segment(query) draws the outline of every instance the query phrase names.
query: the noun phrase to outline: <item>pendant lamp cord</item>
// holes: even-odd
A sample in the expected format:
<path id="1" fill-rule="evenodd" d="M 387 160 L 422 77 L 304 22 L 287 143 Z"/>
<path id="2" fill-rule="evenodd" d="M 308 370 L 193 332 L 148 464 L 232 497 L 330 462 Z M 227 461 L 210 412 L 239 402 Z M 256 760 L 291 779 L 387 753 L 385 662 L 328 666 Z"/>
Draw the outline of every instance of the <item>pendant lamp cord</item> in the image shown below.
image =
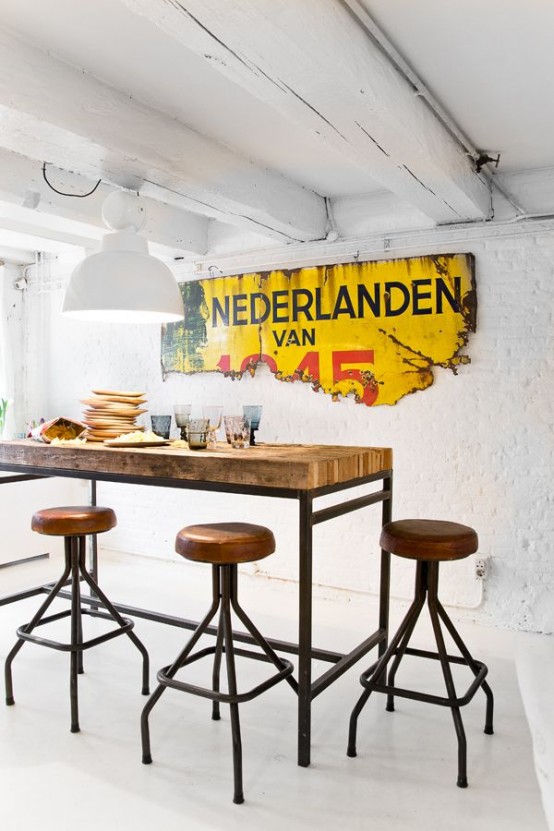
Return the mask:
<path id="1" fill-rule="evenodd" d="M 63 192 L 54 187 L 48 179 L 46 173 L 46 162 L 44 162 L 42 168 L 42 173 L 44 180 L 49 187 L 56 193 L 63 196 L 74 197 L 79 198 L 83 198 L 87 197 L 91 195 L 96 191 L 102 180 L 100 178 L 95 186 L 88 192 L 83 194 L 69 193 Z"/>

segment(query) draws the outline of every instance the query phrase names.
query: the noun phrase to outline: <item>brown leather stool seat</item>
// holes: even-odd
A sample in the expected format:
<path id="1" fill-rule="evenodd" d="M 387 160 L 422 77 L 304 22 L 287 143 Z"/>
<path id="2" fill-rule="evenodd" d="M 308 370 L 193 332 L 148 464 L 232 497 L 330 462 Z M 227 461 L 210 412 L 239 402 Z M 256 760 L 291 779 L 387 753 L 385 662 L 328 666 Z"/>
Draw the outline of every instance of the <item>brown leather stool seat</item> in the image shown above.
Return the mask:
<path id="1" fill-rule="evenodd" d="M 394 697 L 401 697 L 449 707 L 452 713 L 458 744 L 458 787 L 467 787 L 466 739 L 460 709 L 472 699 L 478 689 L 482 687 L 487 699 L 484 733 L 493 734 L 493 694 L 485 678 L 488 671 L 486 666 L 472 657 L 438 598 L 439 562 L 459 560 L 478 551 L 478 535 L 471 527 L 448 521 L 421 519 L 408 519 L 388 523 L 382 529 L 380 543 L 383 551 L 416 561 L 415 597 L 399 628 L 381 657 L 361 675 L 360 682 L 365 689 L 351 714 L 347 755 L 356 756 L 357 720 L 371 693 L 377 691 L 387 694 L 387 711 L 394 711 Z M 447 693 L 446 697 L 395 687 L 395 675 L 405 654 L 440 661 Z M 437 648 L 436 652 L 410 648 L 409 643 L 421 611 L 427 601 Z M 450 667 L 452 663 L 466 665 L 471 671 L 475 678 L 464 696 L 457 696 Z M 441 620 L 462 656 L 448 655 L 441 626 Z M 393 662 L 387 674 L 387 666 L 394 656 Z"/>
<path id="2" fill-rule="evenodd" d="M 117 523 L 116 515 L 113 509 L 96 506 L 75 507 L 71 506 L 39 510 L 33 515 L 31 525 L 32 530 L 45 535 L 58 536 L 78 536 L 105 532 L 115 527 Z"/>
<path id="3" fill-rule="evenodd" d="M 478 550 L 478 536 L 474 529 L 468 526 L 448 521 L 416 519 L 389 522 L 382 530 L 380 540 L 380 545 L 385 551 L 403 557 L 416 560 L 437 561 L 455 560 L 467 557 Z"/>
<path id="4" fill-rule="evenodd" d="M 17 631 L 18 640 L 7 657 L 5 666 L 6 702 L 9 706 L 14 704 L 11 664 L 24 643 L 28 641 L 58 650 L 70 652 L 70 680 L 71 732 L 79 732 L 78 694 L 77 681 L 78 675 L 83 673 L 83 651 L 125 633 L 141 653 L 143 659 L 142 694 L 149 695 L 149 660 L 146 648 L 133 632 L 134 622 L 121 616 L 100 588 L 97 582 L 89 572 L 86 562 L 86 535 L 104 533 L 117 525 L 116 515 L 112 509 L 98 506 L 66 506 L 36 511 L 32 518 L 31 526 L 34 531 L 47 536 L 63 536 L 65 540 L 65 566 L 62 575 L 30 622 L 19 627 Z M 35 628 L 65 617 L 70 617 L 70 643 L 65 643 L 46 638 L 33 633 Z M 82 615 L 110 618 L 117 623 L 118 627 L 87 641 L 83 640 Z M 69 580 L 71 605 L 70 609 L 45 617 L 46 612 L 53 601 L 62 591 Z M 83 608 L 80 582 L 81 578 L 91 589 L 90 608 Z"/>
<path id="5" fill-rule="evenodd" d="M 213 523 L 215 524 L 194 525 L 183 528 L 177 535 L 175 545 L 176 552 L 190 560 L 215 564 L 234 564 L 251 562 L 263 559 L 275 551 L 275 541 L 273 533 L 267 527 L 244 523 Z"/>
<path id="6" fill-rule="evenodd" d="M 234 786 L 233 801 L 238 804 L 244 801 L 242 778 L 242 752 L 238 704 L 253 699 L 283 679 L 297 692 L 297 683 L 292 677 L 293 667 L 290 662 L 279 657 L 257 629 L 237 601 L 237 564 L 261 560 L 275 551 L 275 541 L 272 532 L 263 526 L 246 523 L 217 523 L 189 526 L 178 532 L 175 543 L 176 551 L 188 560 L 212 564 L 212 605 L 188 642 L 172 664 L 161 669 L 157 675 L 159 684 L 144 708 L 141 721 L 143 756 L 144 765 L 152 762 L 148 717 L 167 686 L 212 700 L 212 719 L 220 719 L 220 703 L 229 703 L 230 709 L 233 750 Z M 277 672 L 247 692 L 238 693 L 236 680 L 235 655 L 270 662 L 277 668 Z M 211 689 L 178 680 L 174 677 L 179 670 L 207 655 L 214 655 Z M 241 634 L 240 640 L 259 645 L 261 652 L 235 647 L 231 623 L 231 610 L 247 630 L 248 636 Z M 191 652 L 201 637 L 206 632 L 217 635 L 215 645 Z M 228 692 L 220 692 L 220 672 L 223 654 L 226 662 Z M 208 626 L 219 610 L 218 628 Z"/>

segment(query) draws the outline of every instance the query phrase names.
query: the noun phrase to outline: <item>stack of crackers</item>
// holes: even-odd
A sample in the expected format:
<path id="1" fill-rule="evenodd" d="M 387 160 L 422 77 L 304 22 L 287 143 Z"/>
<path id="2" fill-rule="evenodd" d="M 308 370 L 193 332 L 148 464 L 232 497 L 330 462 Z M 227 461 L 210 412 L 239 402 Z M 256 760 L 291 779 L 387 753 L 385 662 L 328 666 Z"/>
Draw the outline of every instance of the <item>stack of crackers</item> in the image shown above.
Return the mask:
<path id="1" fill-rule="evenodd" d="M 92 397 L 81 400 L 88 408 L 84 410 L 82 422 L 87 426 L 87 441 L 103 442 L 107 439 L 113 439 L 125 433 L 144 429 L 144 427 L 136 424 L 136 418 L 147 410 L 140 407 L 147 400 L 142 392 L 99 389 L 92 389 Z"/>

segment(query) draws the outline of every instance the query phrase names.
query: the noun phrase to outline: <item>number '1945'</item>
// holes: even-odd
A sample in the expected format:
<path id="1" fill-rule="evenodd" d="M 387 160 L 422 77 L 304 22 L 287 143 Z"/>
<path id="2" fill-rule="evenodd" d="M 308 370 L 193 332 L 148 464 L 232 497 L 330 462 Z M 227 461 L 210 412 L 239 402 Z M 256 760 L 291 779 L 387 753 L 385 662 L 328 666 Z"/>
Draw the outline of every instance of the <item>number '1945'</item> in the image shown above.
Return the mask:
<path id="1" fill-rule="evenodd" d="M 330 352 L 333 387 L 343 381 L 359 382 L 363 391 L 360 397 L 360 401 L 369 407 L 376 401 L 378 394 L 378 387 L 373 374 L 369 367 L 374 365 L 374 350 L 343 350 Z M 313 382 L 321 381 L 320 364 L 320 353 L 316 351 L 307 351 L 293 373 L 293 380 L 308 380 Z M 253 365 L 259 362 L 265 362 L 273 373 L 278 373 L 279 369 L 275 360 L 271 355 L 257 353 L 246 356 L 242 361 L 240 368 L 241 373 L 246 371 Z M 219 370 L 226 373 L 231 371 L 231 356 L 227 354 L 222 356 L 217 364 Z"/>

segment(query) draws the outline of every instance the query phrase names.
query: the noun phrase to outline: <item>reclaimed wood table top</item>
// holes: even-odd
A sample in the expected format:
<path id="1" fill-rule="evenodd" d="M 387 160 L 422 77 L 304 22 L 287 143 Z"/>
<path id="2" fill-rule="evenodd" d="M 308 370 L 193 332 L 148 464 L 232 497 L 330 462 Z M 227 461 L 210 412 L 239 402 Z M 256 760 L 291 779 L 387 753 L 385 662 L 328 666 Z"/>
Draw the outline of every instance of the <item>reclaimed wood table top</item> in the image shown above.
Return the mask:
<path id="1" fill-rule="evenodd" d="M 81 446 L 52 446 L 29 438 L 10 441 L 0 441 L 0 469 L 29 468 L 44 470 L 45 475 L 57 475 L 53 471 L 67 472 L 65 476 L 77 471 L 80 476 L 88 473 L 94 478 L 107 474 L 111 479 L 134 477 L 138 479 L 162 479 L 168 482 L 209 482 L 224 485 L 264 487 L 309 490 L 342 484 L 393 469 L 391 448 L 313 445 L 262 444 L 245 449 L 234 449 L 225 443 L 218 443 L 216 449 L 196 451 L 170 445 L 158 447 L 115 448 L 96 443 L 88 443 Z"/>

